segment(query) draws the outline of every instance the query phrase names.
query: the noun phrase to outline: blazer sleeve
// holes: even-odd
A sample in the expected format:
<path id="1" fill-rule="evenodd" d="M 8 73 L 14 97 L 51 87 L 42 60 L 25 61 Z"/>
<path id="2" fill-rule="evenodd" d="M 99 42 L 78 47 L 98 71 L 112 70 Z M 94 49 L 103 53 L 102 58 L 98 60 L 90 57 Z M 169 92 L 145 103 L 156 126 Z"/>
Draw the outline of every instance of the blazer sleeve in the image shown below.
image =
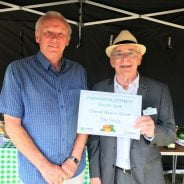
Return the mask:
<path id="1" fill-rule="evenodd" d="M 96 135 L 90 135 L 88 139 L 87 146 L 89 162 L 89 168 L 90 178 L 94 178 L 99 177 L 99 178 L 101 177 L 100 170 L 100 137 Z M 102 85 L 98 83 L 93 86 L 92 90 L 97 91 L 101 91 L 101 89 L 103 89 Z"/>
<path id="2" fill-rule="evenodd" d="M 91 135 L 88 140 L 87 147 L 88 152 L 89 164 L 90 178 L 101 177 L 100 170 L 100 160 L 99 162 L 100 156 L 100 137 L 96 135 Z"/>
<path id="3" fill-rule="evenodd" d="M 175 142 L 176 137 L 175 122 L 174 118 L 173 107 L 171 98 L 170 93 L 168 87 L 164 85 L 164 86 L 162 89 L 160 103 L 158 111 L 158 117 L 155 129 L 155 134 L 154 138 L 151 143 L 157 146 L 165 146 L 171 143 Z"/>

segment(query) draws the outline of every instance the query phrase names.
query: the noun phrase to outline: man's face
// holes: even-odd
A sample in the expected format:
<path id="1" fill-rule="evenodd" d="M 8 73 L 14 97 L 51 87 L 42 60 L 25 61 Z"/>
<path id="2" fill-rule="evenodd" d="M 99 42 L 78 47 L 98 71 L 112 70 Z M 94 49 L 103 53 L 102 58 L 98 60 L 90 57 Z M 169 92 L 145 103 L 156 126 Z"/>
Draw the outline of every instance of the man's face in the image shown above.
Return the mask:
<path id="1" fill-rule="evenodd" d="M 138 50 L 136 46 L 130 45 L 122 45 L 115 47 L 112 52 L 110 59 L 111 66 L 115 69 L 116 74 L 121 75 L 125 75 L 125 74 L 130 77 L 132 77 L 137 75 L 137 67 L 141 64 L 142 56 L 140 52 Z"/>
<path id="2" fill-rule="evenodd" d="M 52 17 L 42 21 L 38 29 L 35 33 L 36 38 L 36 42 L 39 43 L 40 49 L 47 59 L 51 60 L 54 58 L 59 60 L 60 59 L 61 59 L 63 52 L 66 46 L 68 46 L 70 37 L 68 31 L 68 29 L 65 23 L 60 20 L 59 18 Z"/>

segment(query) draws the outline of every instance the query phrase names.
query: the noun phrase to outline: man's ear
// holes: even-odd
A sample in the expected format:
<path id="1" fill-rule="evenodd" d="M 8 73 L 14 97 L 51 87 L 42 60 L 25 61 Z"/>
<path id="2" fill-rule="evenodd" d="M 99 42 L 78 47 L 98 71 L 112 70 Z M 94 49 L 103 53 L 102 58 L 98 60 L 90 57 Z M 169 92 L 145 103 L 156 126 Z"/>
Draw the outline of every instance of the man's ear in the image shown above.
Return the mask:
<path id="1" fill-rule="evenodd" d="M 110 56 L 110 63 L 112 68 L 114 68 L 114 61 Z"/>
<path id="2" fill-rule="evenodd" d="M 71 37 L 69 37 L 67 41 L 66 46 L 68 46 L 70 42 Z"/>
<path id="3" fill-rule="evenodd" d="M 38 31 L 35 31 L 35 39 L 36 43 L 39 43 L 39 35 Z"/>
<path id="4" fill-rule="evenodd" d="M 138 59 L 137 65 L 140 66 L 142 62 L 142 55 L 140 55 L 139 54 Z"/>

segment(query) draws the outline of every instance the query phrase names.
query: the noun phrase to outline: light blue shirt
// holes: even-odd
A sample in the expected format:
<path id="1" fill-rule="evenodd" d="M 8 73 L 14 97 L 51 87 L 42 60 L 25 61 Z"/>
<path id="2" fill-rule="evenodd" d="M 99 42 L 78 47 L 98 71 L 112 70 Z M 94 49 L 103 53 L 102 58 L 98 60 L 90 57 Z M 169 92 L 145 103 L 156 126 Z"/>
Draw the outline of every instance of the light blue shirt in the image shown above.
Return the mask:
<path id="1" fill-rule="evenodd" d="M 130 156 L 130 140 L 129 138 L 125 138 L 117 137 L 117 149 L 116 166 L 117 166 L 124 169 L 131 169 Z M 126 90 L 117 82 L 116 77 L 115 75 L 114 79 L 114 92 L 117 93 L 121 93 L 125 94 L 136 95 L 138 90 L 139 84 L 139 74 L 134 81 L 130 84 L 129 85 L 127 90 Z"/>
<path id="2" fill-rule="evenodd" d="M 42 153 L 53 163 L 60 165 L 70 156 L 76 136 L 77 126 L 77 121 L 80 89 L 87 89 L 86 80 L 86 73 L 83 67 L 79 64 L 66 59 L 62 59 L 62 66 L 60 72 L 55 73 L 52 66 L 49 62 L 39 51 L 36 55 L 12 62 L 8 67 L 6 72 L 0 97 L 0 112 L 22 119 L 22 125 L 28 133 Z M 42 184 L 46 183 L 37 169 L 19 152 L 18 154 L 19 164 L 19 175 L 24 184 Z M 76 175 L 80 174 L 85 166 L 85 153 L 84 153 L 77 171 Z"/>

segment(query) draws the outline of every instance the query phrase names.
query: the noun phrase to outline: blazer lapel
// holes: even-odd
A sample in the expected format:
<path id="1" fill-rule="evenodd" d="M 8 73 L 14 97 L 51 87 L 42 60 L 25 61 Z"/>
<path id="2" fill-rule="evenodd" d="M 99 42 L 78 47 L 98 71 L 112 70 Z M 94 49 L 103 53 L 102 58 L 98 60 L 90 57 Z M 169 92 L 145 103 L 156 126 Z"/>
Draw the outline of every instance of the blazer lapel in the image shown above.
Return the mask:
<path id="1" fill-rule="evenodd" d="M 114 92 L 114 79 L 112 77 L 111 80 L 110 78 L 106 87 L 106 92 Z"/>
<path id="2" fill-rule="evenodd" d="M 146 95 L 147 89 L 147 85 L 144 79 L 144 77 L 140 76 L 139 85 L 139 86 L 137 94 L 142 96 L 142 109 L 145 109 Z"/>

